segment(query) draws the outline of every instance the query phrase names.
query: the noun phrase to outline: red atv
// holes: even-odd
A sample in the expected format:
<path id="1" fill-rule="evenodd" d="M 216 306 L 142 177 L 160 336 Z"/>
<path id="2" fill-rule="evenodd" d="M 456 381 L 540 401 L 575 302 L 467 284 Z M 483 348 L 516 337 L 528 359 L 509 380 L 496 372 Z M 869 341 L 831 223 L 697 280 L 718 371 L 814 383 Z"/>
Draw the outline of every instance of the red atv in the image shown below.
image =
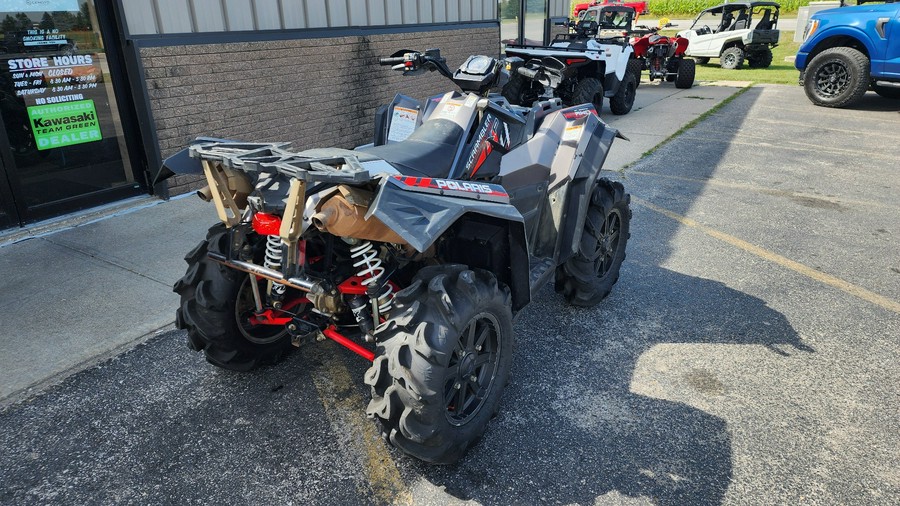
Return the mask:
<path id="1" fill-rule="evenodd" d="M 672 37 L 658 34 L 659 28 L 650 28 L 642 26 L 632 32 L 632 43 L 635 59 L 641 61 L 641 70 L 649 70 L 650 81 L 664 78 L 668 82 L 674 81 L 677 88 L 687 89 L 692 87 L 695 76 L 695 60 L 683 57 L 688 46 L 688 39 L 676 36 Z"/>

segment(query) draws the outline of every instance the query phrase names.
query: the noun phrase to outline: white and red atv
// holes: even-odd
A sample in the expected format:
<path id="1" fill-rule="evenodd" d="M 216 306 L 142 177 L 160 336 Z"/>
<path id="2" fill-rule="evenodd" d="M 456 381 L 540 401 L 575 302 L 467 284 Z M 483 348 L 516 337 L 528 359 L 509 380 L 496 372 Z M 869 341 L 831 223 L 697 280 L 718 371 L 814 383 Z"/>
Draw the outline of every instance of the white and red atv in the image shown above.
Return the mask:
<path id="1" fill-rule="evenodd" d="M 604 98 L 608 98 L 611 112 L 616 115 L 625 115 L 632 109 L 640 80 L 641 64 L 633 59 L 633 49 L 629 42 L 628 36 L 631 31 L 635 13 L 633 8 L 622 6 L 593 7 L 582 13 L 578 20 L 568 23 L 571 29 L 569 33 L 557 35 L 549 46 L 507 44 L 505 51 L 507 57 L 517 57 L 526 61 L 551 57 L 564 63 L 563 78 L 554 92 L 562 101 L 564 105 L 572 106 L 582 103 L 591 103 L 599 113 L 602 109 Z M 540 97 L 544 96 L 545 89 L 540 83 L 514 74 L 503 90 L 503 95 L 513 104 L 529 106 Z"/>

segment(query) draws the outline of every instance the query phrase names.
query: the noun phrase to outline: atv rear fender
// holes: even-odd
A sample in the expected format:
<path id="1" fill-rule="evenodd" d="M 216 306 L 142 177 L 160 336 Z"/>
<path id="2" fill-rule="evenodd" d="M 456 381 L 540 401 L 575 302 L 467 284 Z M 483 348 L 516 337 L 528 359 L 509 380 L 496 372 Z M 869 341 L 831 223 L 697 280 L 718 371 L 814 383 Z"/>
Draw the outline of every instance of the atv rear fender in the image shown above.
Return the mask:
<path id="1" fill-rule="evenodd" d="M 392 176 L 382 185 L 367 214 L 380 220 L 418 251 L 423 252 L 436 245 L 439 239 L 446 236 L 447 241 L 440 245 L 445 260 L 464 263 L 472 267 L 490 270 L 511 288 L 513 309 L 518 310 L 530 302 L 529 261 L 523 216 L 509 202 L 508 196 L 501 186 L 476 182 L 423 178 Z M 463 185 L 478 191 L 460 191 L 438 188 L 438 184 Z"/>

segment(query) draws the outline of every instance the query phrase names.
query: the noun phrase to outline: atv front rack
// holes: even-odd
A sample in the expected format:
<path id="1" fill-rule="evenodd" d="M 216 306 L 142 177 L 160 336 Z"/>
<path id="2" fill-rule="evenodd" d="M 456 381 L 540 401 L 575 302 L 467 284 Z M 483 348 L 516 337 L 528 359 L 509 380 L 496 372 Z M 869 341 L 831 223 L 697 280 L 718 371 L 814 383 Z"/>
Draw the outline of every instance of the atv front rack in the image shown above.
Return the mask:
<path id="1" fill-rule="evenodd" d="M 369 171 L 363 168 L 356 156 L 341 154 L 323 157 L 317 156 L 307 156 L 300 152 L 294 152 L 287 149 L 290 143 L 255 143 L 233 142 L 215 142 L 192 145 L 189 150 L 190 157 L 211 162 L 218 162 L 228 169 L 246 172 L 276 172 L 306 182 L 319 182 L 343 184 L 363 184 L 373 179 Z"/>

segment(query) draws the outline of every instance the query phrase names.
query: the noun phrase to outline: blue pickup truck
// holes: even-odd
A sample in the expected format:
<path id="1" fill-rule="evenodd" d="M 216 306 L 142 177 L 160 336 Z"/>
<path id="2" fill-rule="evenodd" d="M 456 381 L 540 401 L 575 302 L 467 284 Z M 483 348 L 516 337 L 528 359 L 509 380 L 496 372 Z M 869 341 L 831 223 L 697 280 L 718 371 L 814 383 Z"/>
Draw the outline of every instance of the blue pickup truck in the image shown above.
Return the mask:
<path id="1" fill-rule="evenodd" d="M 900 4 L 887 3 L 855 6 L 824 10 L 813 15 L 805 28 L 804 40 L 795 59 L 795 66 L 800 72 L 800 82 L 810 100 L 816 105 L 830 107 L 846 107 L 857 101 L 870 89 L 883 97 L 900 100 Z"/>

